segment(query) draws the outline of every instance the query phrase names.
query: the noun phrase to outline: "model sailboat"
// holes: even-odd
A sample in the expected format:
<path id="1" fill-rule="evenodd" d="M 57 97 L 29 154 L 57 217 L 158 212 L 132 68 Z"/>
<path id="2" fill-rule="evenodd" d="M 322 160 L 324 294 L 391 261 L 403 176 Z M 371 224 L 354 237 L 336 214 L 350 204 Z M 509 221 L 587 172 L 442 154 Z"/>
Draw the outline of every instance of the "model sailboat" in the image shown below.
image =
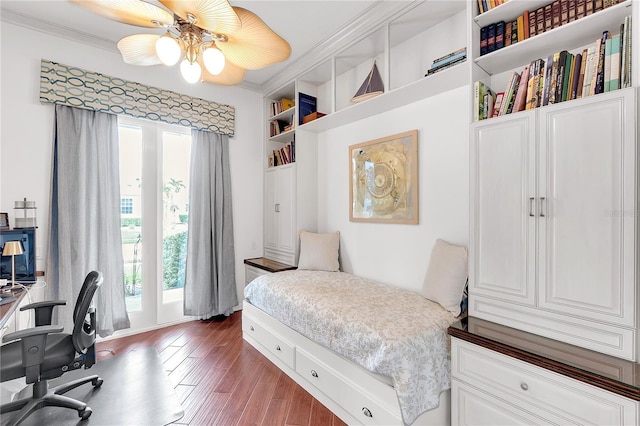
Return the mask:
<path id="1" fill-rule="evenodd" d="M 379 72 L 375 60 L 373 66 L 367 77 L 357 92 L 350 101 L 355 103 L 364 101 L 384 93 L 384 86 Z"/>

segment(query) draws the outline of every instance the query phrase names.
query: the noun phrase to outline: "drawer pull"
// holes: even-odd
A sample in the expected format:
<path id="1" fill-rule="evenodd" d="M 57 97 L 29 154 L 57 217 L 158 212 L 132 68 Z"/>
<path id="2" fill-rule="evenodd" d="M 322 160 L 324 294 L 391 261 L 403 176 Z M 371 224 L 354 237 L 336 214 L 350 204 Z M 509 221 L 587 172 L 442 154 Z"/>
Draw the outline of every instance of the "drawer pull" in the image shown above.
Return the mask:
<path id="1" fill-rule="evenodd" d="M 277 351 L 281 351 L 281 349 L 279 345 L 275 345 L 277 346 L 275 347 Z"/>
<path id="2" fill-rule="evenodd" d="M 254 331 L 254 327 L 252 326 L 250 326 L 250 330 L 253 331 Z"/>
<path id="3" fill-rule="evenodd" d="M 363 407 L 362 409 L 363 413 L 366 417 L 372 418 L 373 417 L 372 413 L 367 407 Z"/>
<path id="4" fill-rule="evenodd" d="M 528 389 L 528 384 L 523 382 L 523 383 L 520 384 L 521 389 L 525 391 L 529 390 Z"/>
<path id="5" fill-rule="evenodd" d="M 311 375 L 316 378 L 318 377 L 318 373 L 314 370 L 311 370 Z"/>

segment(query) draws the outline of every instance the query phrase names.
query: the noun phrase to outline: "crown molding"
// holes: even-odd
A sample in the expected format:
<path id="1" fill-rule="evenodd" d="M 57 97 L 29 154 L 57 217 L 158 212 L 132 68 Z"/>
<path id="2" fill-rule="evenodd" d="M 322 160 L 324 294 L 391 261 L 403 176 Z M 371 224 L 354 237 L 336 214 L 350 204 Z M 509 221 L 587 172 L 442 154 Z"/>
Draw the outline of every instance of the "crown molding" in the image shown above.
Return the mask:
<path id="1" fill-rule="evenodd" d="M 279 89 L 294 80 L 298 76 L 312 69 L 354 43 L 359 41 L 379 29 L 383 25 L 424 2 L 424 0 L 412 0 L 392 1 L 378 0 L 357 17 L 337 31 L 330 37 L 314 47 L 280 73 L 269 80 L 262 87 L 262 91 L 265 95 Z"/>
<path id="2" fill-rule="evenodd" d="M 86 44 L 112 52 L 119 53 L 112 41 L 87 33 L 81 32 L 74 28 L 71 28 L 54 23 L 4 9 L 0 15 L 0 20 L 4 22 L 47 34 Z"/>

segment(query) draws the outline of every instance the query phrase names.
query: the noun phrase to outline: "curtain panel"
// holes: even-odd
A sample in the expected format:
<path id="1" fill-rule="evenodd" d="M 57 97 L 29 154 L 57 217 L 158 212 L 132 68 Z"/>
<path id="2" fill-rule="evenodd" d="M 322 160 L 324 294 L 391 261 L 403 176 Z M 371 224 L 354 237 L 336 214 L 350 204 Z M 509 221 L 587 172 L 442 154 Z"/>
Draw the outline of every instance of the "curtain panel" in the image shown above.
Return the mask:
<path id="1" fill-rule="evenodd" d="M 147 119 L 183 126 L 229 136 L 234 136 L 235 108 L 229 105 L 221 104 L 150 86 L 42 59 L 41 63 L 40 86 L 40 101 L 96 111 Z"/>
<path id="2" fill-rule="evenodd" d="M 235 271 L 234 237 L 228 143 L 228 137 L 207 132 L 192 130 L 188 233 L 184 291 L 184 314 L 201 319 L 205 319 L 219 315 L 230 315 L 238 302 Z"/>
<path id="3" fill-rule="evenodd" d="M 119 152 L 117 116 L 93 111 L 56 105 L 55 116 L 51 203 L 51 218 L 48 257 L 46 266 L 48 299 L 66 299 L 67 305 L 56 310 L 58 321 L 69 333 L 73 328 L 73 315 L 74 303 L 88 272 L 95 270 L 103 272 L 104 281 L 93 300 L 96 306 L 98 334 L 103 337 L 110 336 L 115 330 L 129 328 L 130 324 L 126 308 L 123 282 L 124 270 L 120 222 Z"/>

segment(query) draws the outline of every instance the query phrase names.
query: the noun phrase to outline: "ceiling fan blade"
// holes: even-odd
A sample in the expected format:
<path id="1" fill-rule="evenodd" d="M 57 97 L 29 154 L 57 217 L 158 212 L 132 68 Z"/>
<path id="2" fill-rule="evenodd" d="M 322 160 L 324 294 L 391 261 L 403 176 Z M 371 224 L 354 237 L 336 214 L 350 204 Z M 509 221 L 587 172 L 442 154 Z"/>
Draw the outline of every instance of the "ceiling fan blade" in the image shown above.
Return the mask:
<path id="1" fill-rule="evenodd" d="M 158 22 L 162 27 L 174 24 L 174 18 L 172 14 L 159 7 L 140 0 L 69 0 L 72 2 L 104 17 L 120 22 L 132 25 L 154 28 L 158 26 L 154 22 Z"/>
<path id="2" fill-rule="evenodd" d="M 155 44 L 158 39 L 162 35 L 150 34 L 139 34 L 125 37 L 118 42 L 117 46 L 122 56 L 125 63 L 133 65 L 146 66 L 161 64 L 162 63 L 156 53 Z"/>
<path id="3" fill-rule="evenodd" d="M 201 79 L 206 82 L 222 85 L 233 85 L 241 83 L 243 81 L 245 74 L 245 69 L 227 61 L 221 73 L 215 76 L 209 73 L 203 63 L 201 57 L 200 57 L 198 61 L 202 69 L 202 75 Z"/>
<path id="4" fill-rule="evenodd" d="M 242 22 L 242 28 L 238 31 L 227 34 L 228 38 L 228 42 L 220 42 L 216 44 L 224 54 L 226 59 L 243 68 L 248 69 L 259 69 L 272 64 L 286 60 L 290 56 L 291 50 L 290 45 L 270 28 L 254 13 L 239 7 L 233 7 Z"/>
<path id="5" fill-rule="evenodd" d="M 187 22 L 189 13 L 197 18 L 196 25 L 211 32 L 228 34 L 240 30 L 242 23 L 227 0 L 158 0 L 164 5 Z"/>

